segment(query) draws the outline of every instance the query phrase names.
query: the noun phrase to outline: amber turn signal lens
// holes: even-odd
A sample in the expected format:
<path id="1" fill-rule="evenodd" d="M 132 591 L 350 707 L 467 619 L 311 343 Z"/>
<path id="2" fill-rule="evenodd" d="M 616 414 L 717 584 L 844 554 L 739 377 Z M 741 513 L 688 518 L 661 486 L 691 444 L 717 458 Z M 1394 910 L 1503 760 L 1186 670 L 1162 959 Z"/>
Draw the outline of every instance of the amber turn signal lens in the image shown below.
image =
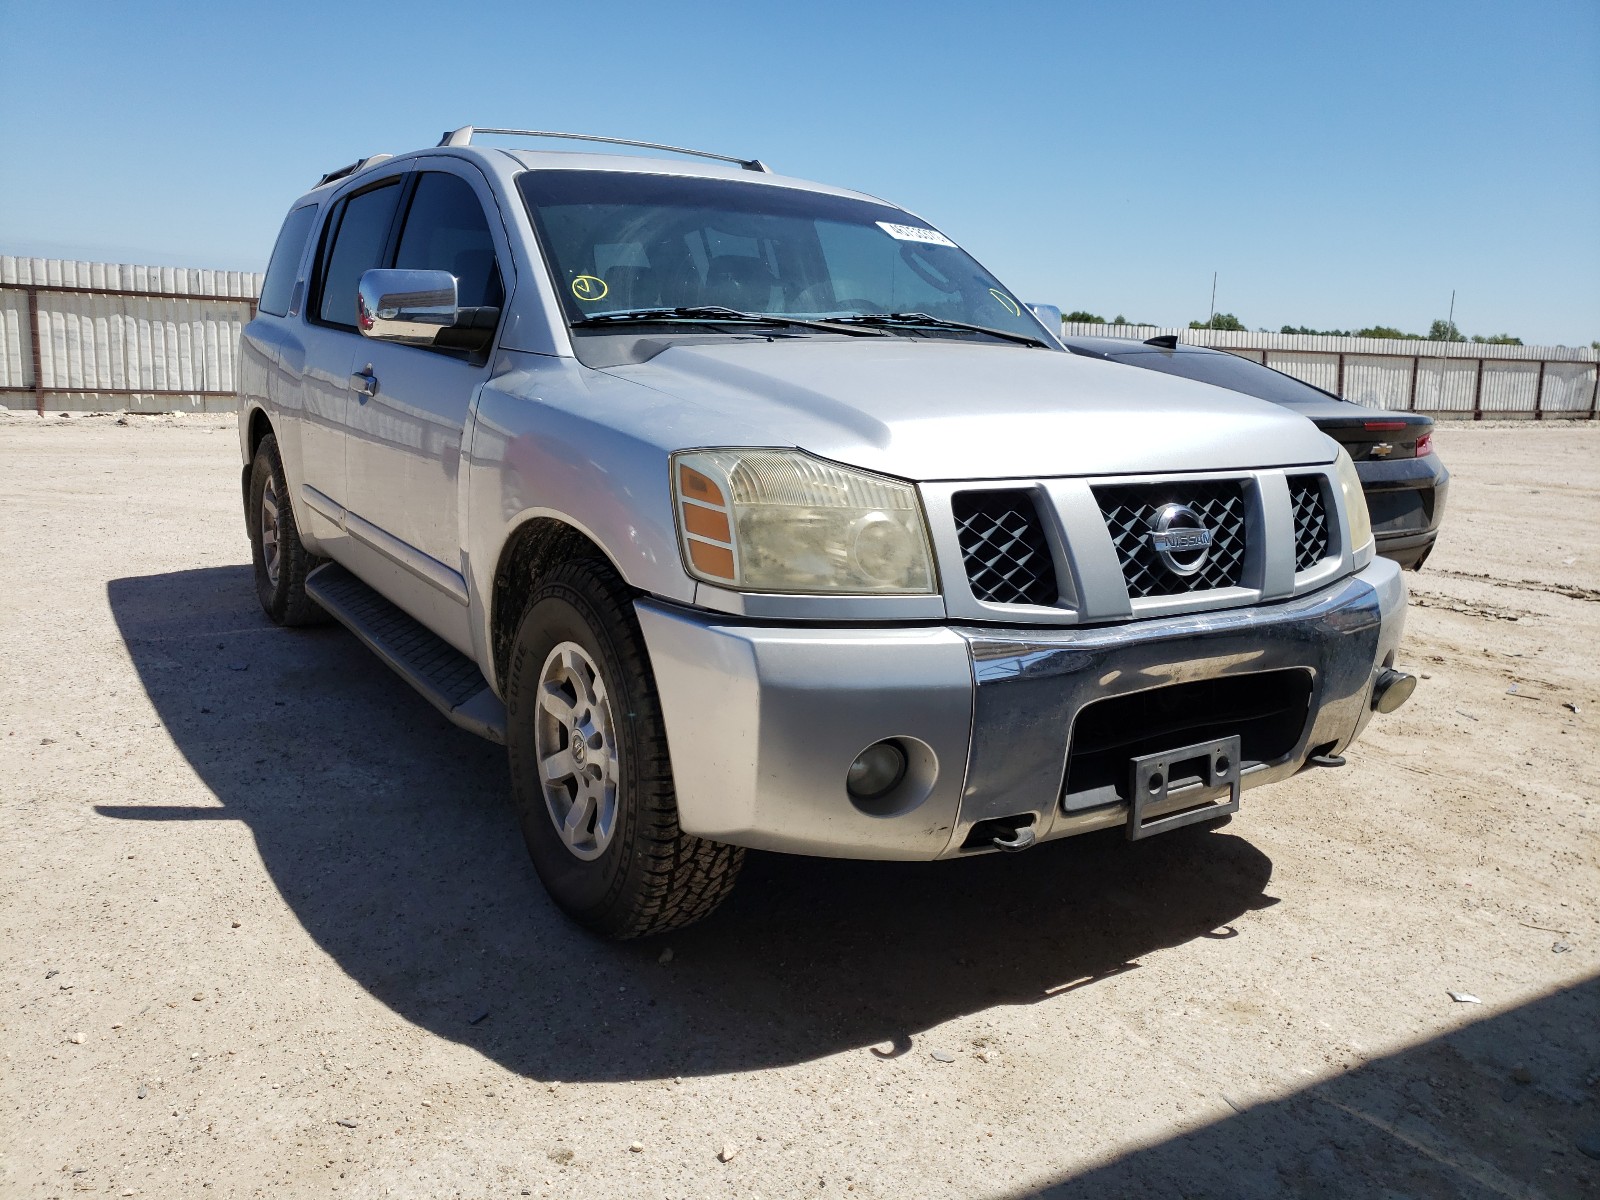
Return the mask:
<path id="1" fill-rule="evenodd" d="M 723 547 L 714 546 L 704 542 L 692 541 L 688 543 L 690 559 L 695 568 L 705 575 L 730 581 L 734 579 L 734 558 L 731 550 Z"/>
<path id="2" fill-rule="evenodd" d="M 684 527 L 688 533 L 726 544 L 732 544 L 731 530 L 727 515 L 723 512 L 687 504 L 683 506 Z"/>
<path id="3" fill-rule="evenodd" d="M 722 491 L 711 479 L 689 467 L 680 465 L 679 474 L 680 494 L 684 497 L 720 507 L 724 506 L 725 502 Z"/>

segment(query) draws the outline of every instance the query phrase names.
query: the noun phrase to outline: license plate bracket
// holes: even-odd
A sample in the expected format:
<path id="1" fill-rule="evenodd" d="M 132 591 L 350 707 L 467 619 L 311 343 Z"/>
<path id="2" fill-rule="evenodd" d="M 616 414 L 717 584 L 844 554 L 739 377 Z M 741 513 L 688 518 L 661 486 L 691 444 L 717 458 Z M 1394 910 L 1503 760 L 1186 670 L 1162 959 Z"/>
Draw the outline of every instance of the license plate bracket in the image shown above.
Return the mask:
<path id="1" fill-rule="evenodd" d="M 1126 834 L 1129 840 L 1137 840 L 1199 822 L 1210 820 L 1238 810 L 1241 791 L 1240 737 L 1236 735 L 1133 758 L 1130 764 L 1130 798 Z M 1175 768 L 1185 778 L 1197 769 L 1200 786 L 1191 790 L 1188 784 L 1177 795 L 1186 802 L 1176 811 L 1166 811 Z M 1146 815 L 1152 809 L 1157 815 Z"/>

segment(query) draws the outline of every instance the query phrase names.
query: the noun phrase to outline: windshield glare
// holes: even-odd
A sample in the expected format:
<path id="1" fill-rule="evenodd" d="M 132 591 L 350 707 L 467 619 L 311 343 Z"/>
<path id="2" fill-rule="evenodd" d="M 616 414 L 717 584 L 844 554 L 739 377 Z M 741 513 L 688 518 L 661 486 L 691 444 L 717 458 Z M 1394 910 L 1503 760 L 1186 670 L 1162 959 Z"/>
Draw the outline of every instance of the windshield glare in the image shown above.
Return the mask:
<path id="1" fill-rule="evenodd" d="M 611 171 L 546 170 L 521 174 L 518 184 L 539 234 L 570 321 L 639 309 L 720 306 L 747 312 L 811 318 L 912 312 L 1039 337 L 1040 327 L 1013 296 L 964 251 L 904 211 L 884 205 L 771 184 Z"/>

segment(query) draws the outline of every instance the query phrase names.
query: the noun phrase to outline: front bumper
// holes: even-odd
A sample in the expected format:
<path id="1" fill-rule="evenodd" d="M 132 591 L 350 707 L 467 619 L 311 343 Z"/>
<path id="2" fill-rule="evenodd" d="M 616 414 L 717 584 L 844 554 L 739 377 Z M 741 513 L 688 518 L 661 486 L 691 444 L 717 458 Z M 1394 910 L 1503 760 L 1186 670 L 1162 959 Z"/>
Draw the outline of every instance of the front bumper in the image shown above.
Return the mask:
<path id="1" fill-rule="evenodd" d="M 1026 824 L 1042 840 L 1119 824 L 1126 819 L 1126 803 L 1065 796 L 1072 730 L 1080 713 L 1095 701 L 1184 684 L 1270 673 L 1308 676 L 1309 698 L 1300 731 L 1285 752 L 1244 767 L 1245 788 L 1292 776 L 1312 753 L 1338 753 L 1357 736 L 1370 716 L 1373 681 L 1394 660 L 1404 621 L 1405 588 L 1396 564 L 1378 557 L 1362 571 L 1316 593 L 1281 603 L 1093 628 L 955 626 L 816 628 L 741 623 L 648 600 L 636 602 L 663 707 L 682 829 L 700 837 L 761 849 L 835 857 L 915 860 L 955 856 L 978 822 Z M 863 748 L 895 738 L 911 753 L 906 779 L 889 797 L 866 806 L 853 802 L 845 787 L 846 771 Z"/>

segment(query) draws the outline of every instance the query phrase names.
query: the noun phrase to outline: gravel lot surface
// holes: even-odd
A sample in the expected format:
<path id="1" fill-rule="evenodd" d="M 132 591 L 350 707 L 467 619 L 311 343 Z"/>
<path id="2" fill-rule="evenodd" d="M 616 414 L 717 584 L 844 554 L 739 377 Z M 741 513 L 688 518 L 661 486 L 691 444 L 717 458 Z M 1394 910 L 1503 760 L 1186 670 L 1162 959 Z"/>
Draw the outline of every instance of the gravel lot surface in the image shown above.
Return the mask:
<path id="1" fill-rule="evenodd" d="M 959 864 L 879 865 L 754 856 L 733 901 L 703 926 L 645 944 L 602 945 L 568 925 L 545 899 L 516 834 L 501 750 L 451 727 L 339 628 L 282 632 L 260 615 L 250 582 L 233 423 L 221 418 L 9 417 L 0 429 L 0 1195 L 473 1197 L 1560 1196 L 1600 1194 L 1600 736 L 1600 428 L 1445 426 L 1437 441 L 1456 477 L 1443 544 L 1418 576 L 1403 662 L 1426 673 L 1411 705 L 1372 726 L 1347 766 L 1250 793 L 1231 826 L 1128 844 L 1112 833 Z"/>

